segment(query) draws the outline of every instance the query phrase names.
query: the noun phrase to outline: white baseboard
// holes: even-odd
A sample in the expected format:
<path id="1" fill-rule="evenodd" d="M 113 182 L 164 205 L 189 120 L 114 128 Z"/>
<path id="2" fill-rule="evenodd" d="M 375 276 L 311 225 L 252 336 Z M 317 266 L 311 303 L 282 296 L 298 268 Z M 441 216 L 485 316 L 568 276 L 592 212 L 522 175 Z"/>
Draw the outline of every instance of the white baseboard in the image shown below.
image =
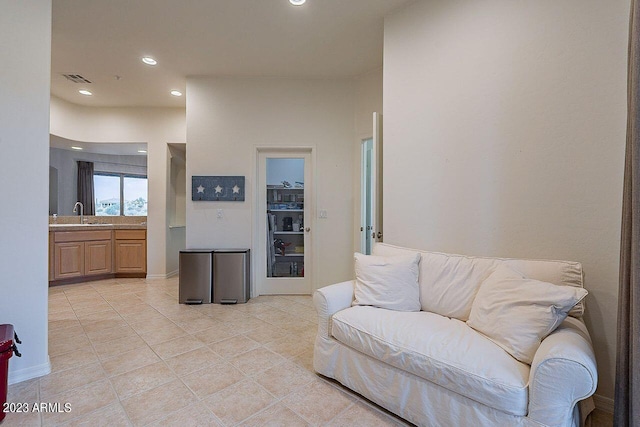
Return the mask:
<path id="1" fill-rule="evenodd" d="M 614 409 L 614 400 L 597 394 L 596 393 L 593 397 L 594 403 L 596 408 L 605 412 L 612 413 L 613 413 Z"/>
<path id="2" fill-rule="evenodd" d="M 47 362 L 43 364 L 22 369 L 15 371 L 10 371 L 8 375 L 8 384 L 13 384 L 18 383 L 35 378 L 47 375 L 51 372 L 51 365 L 49 357 L 47 357 Z"/>
<path id="3" fill-rule="evenodd" d="M 148 274 L 145 279 L 167 279 L 175 276 L 178 274 L 179 270 L 175 270 L 166 274 Z"/>

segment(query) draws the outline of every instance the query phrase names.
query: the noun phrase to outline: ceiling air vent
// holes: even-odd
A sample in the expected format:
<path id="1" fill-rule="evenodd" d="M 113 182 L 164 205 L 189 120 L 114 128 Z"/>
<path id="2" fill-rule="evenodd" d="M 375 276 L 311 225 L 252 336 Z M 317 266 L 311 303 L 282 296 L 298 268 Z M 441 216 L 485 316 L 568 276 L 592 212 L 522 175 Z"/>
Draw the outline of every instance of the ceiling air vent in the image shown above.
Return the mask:
<path id="1" fill-rule="evenodd" d="M 61 74 L 67 79 L 75 83 L 89 83 L 87 84 L 93 83 L 84 77 L 78 74 Z"/>

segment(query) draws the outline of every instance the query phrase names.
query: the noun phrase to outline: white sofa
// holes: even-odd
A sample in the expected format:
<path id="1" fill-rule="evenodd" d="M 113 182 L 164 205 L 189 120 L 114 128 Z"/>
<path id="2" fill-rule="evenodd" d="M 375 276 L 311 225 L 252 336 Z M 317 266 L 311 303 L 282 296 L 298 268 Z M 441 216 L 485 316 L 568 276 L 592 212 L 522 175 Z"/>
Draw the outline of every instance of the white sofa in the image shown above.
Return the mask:
<path id="1" fill-rule="evenodd" d="M 517 360 L 492 341 L 466 324 L 472 304 L 481 283 L 498 265 L 505 264 L 516 268 L 530 278 L 555 284 L 582 287 L 582 266 L 574 262 L 469 257 L 421 251 L 419 278 L 421 311 L 405 312 L 365 306 L 351 306 L 354 299 L 354 280 L 320 288 L 314 295 L 314 302 L 320 320 L 314 351 L 314 369 L 320 374 L 333 379 L 410 422 L 422 426 L 578 426 L 592 407 L 590 396 L 595 392 L 597 381 L 596 363 L 589 334 L 581 318 L 584 311 L 583 301 L 575 306 L 561 325 L 541 342 L 530 365 Z M 378 243 L 374 249 L 374 255 L 391 256 L 413 253 L 417 251 Z"/>

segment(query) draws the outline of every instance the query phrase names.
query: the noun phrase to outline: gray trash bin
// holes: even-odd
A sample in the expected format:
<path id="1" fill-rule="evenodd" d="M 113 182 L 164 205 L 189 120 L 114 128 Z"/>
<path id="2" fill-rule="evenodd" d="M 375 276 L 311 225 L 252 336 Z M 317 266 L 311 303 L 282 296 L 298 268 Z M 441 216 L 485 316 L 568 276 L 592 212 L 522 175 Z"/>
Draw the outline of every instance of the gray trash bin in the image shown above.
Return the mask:
<path id="1" fill-rule="evenodd" d="M 214 259 L 214 303 L 226 304 L 245 303 L 250 299 L 250 249 L 225 249 L 223 250 L 215 250 L 213 255 Z"/>
<path id="2" fill-rule="evenodd" d="M 180 251 L 179 258 L 179 303 L 194 304 L 211 303 L 213 290 L 213 249 L 196 249 L 194 250 L 186 250 Z"/>

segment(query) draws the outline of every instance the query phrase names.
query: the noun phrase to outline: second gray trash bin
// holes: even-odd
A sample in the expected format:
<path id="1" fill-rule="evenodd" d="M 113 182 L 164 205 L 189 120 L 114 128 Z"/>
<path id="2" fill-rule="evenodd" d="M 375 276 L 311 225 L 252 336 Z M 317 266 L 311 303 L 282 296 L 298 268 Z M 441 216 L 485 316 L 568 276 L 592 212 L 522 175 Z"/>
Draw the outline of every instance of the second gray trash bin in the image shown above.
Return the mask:
<path id="1" fill-rule="evenodd" d="M 213 254 L 214 262 L 214 289 L 213 293 L 214 297 L 214 303 L 226 304 L 245 303 L 249 300 L 250 292 L 250 249 L 226 249 L 224 250 L 215 250 Z"/>

